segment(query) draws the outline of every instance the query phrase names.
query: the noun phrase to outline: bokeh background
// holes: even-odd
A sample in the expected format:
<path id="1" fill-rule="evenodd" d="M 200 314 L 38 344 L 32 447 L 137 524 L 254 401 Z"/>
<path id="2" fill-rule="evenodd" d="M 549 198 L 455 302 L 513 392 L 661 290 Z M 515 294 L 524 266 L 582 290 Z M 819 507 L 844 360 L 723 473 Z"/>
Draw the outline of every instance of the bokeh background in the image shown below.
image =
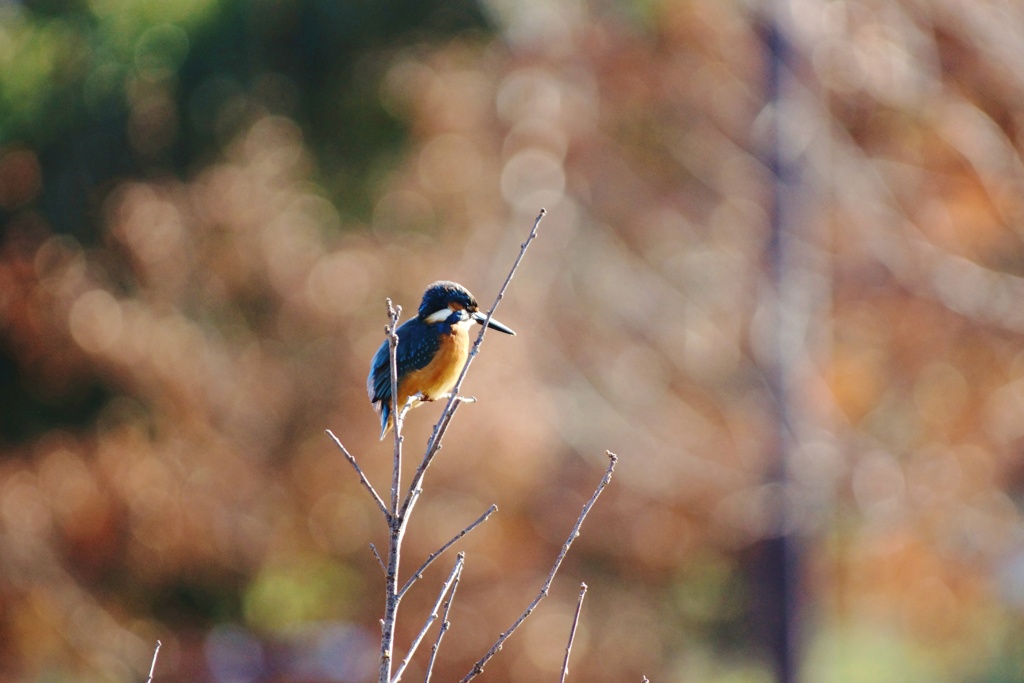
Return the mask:
<path id="1" fill-rule="evenodd" d="M 384 580 L 367 544 L 385 544 L 384 522 L 323 430 L 334 430 L 382 490 L 387 488 L 391 446 L 380 443 L 364 386 L 369 360 L 383 336 L 386 296 L 412 314 L 429 281 L 458 279 L 489 305 L 541 206 L 549 212 L 498 313 L 519 336 L 490 335 L 463 388 L 480 402 L 459 409 L 406 540 L 407 570 L 495 502 L 501 511 L 458 545 L 468 557 L 434 680 L 457 680 L 531 600 L 612 450 L 621 456 L 615 479 L 588 519 L 546 601 L 489 666 L 482 680 L 556 681 L 580 580 L 590 585 L 573 653 L 570 681 L 862 682 L 1024 681 L 1024 6 L 1014 0 L 646 0 L 638 3 L 589 0 L 142 0 L 0 0 L 0 682 L 143 681 L 159 637 L 158 683 L 373 681 Z M 438 562 L 404 602 L 398 644 L 410 642 L 454 559 Z M 407 420 L 408 452 L 421 448 L 441 407 L 423 407 Z M 406 680 L 422 680 L 422 658 Z"/>

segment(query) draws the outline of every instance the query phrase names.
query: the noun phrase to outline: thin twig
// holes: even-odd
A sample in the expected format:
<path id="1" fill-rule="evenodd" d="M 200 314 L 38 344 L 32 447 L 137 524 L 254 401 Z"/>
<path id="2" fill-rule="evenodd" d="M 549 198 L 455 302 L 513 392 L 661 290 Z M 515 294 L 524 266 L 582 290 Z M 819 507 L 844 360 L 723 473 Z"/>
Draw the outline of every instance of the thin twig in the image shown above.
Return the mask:
<path id="1" fill-rule="evenodd" d="M 423 572 L 444 552 L 455 543 L 489 518 L 498 509 L 496 504 L 492 504 L 485 513 L 476 520 L 463 529 L 440 548 L 428 557 L 420 567 L 406 582 L 398 593 L 398 597 L 402 598 L 416 580 L 422 578 Z"/>
<path id="2" fill-rule="evenodd" d="M 460 552 L 449 576 L 443 585 L 424 625 L 420 632 L 413 641 L 405 657 L 393 675 L 390 683 L 398 683 L 412 657 L 430 628 L 439 615 L 439 611 L 443 600 L 460 576 L 464 564 L 465 554 Z"/>
<path id="3" fill-rule="evenodd" d="M 370 543 L 369 546 L 374 556 L 377 560 L 385 576 L 387 573 L 387 569 L 378 551 L 373 543 Z"/>
<path id="4" fill-rule="evenodd" d="M 454 582 L 443 607 L 442 622 L 436 640 L 431 649 L 431 654 L 427 666 L 425 674 L 424 683 L 429 683 L 432 672 L 441 643 L 444 636 L 450 628 L 449 613 L 455 594 L 457 590 L 461 574 L 456 577 Z"/>
<path id="5" fill-rule="evenodd" d="M 386 520 L 390 523 L 391 514 L 383 500 L 378 494 L 361 469 L 354 457 L 334 434 L 329 428 L 325 433 L 333 440 L 357 473 L 363 486 L 368 490 L 381 511 L 384 515 Z"/>
<path id="6" fill-rule="evenodd" d="M 389 354 L 391 389 L 391 405 L 390 412 L 394 434 L 394 459 L 392 483 L 391 511 L 393 516 L 397 515 L 400 483 L 402 446 L 401 429 L 404 413 L 399 413 L 398 402 L 397 347 L 399 340 L 397 334 L 398 321 L 401 313 L 401 306 L 395 307 L 389 297 L 386 301 L 390 324 L 386 328 L 386 334 L 389 347 Z"/>
<path id="7" fill-rule="evenodd" d="M 481 347 L 487 328 L 485 321 L 472 347 L 455 384 L 451 390 L 448 402 L 439 420 L 435 425 L 423 458 L 414 475 L 400 513 L 404 517 L 408 515 L 415 503 L 417 496 L 415 492 L 420 489 L 425 472 L 440 448 L 442 440 L 456 410 L 463 400 L 459 392 L 470 365 Z M 527 238 L 521 245 L 521 249 L 487 314 L 486 321 L 489 322 L 502 299 L 529 246 L 537 236 L 540 223 L 547 211 L 542 207 L 534 222 Z"/>
<path id="8" fill-rule="evenodd" d="M 161 641 L 157 640 L 154 650 L 148 677 L 146 683 L 152 683 L 154 675 L 155 668 L 157 660 L 158 654 L 162 645 Z"/>
<path id="9" fill-rule="evenodd" d="M 507 631 L 503 632 L 488 652 L 477 662 L 466 676 L 459 683 L 466 683 L 481 673 L 485 665 L 497 652 L 501 650 L 504 643 L 511 635 L 532 613 L 538 605 L 547 595 L 556 574 L 573 541 L 578 537 L 583 522 L 592 507 L 603 490 L 610 482 L 618 458 L 613 452 L 605 451 L 609 459 L 609 464 L 603 477 L 591 497 L 583 507 L 579 517 L 558 555 L 546 580 L 539 593 L 525 610 Z"/>
<path id="10" fill-rule="evenodd" d="M 399 604 L 397 593 L 401 546 L 406 527 L 406 517 L 399 513 L 399 495 L 402 465 L 402 429 L 403 416 L 398 409 L 397 347 L 399 341 L 397 330 L 401 307 L 394 307 L 391 300 L 387 298 L 387 310 L 389 321 L 386 331 L 389 348 L 391 391 L 391 416 L 394 433 L 394 448 L 390 514 L 388 518 L 389 534 L 388 557 L 385 574 L 385 610 L 382 622 L 379 676 L 378 683 L 390 683 L 392 674 L 395 629 Z"/>
<path id="11" fill-rule="evenodd" d="M 580 617 L 583 601 L 588 588 L 586 583 L 581 582 L 580 587 L 580 592 L 564 657 L 561 673 L 560 683 L 565 683 L 568 672 L 568 667 L 571 650 L 574 640 Z"/>

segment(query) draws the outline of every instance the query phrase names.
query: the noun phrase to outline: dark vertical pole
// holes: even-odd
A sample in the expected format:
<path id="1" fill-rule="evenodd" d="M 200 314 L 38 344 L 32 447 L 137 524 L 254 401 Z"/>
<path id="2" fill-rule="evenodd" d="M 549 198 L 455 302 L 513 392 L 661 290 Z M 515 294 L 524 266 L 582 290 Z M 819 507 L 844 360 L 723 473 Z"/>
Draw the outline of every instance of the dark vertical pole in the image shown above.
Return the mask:
<path id="1" fill-rule="evenodd" d="M 766 53 L 765 104 L 770 113 L 769 137 L 765 141 L 764 156 L 771 173 L 770 237 L 765 258 L 773 286 L 770 290 L 774 321 L 771 340 L 764 340 L 766 372 L 774 404 L 776 429 L 772 446 L 772 470 L 768 472 L 770 488 L 779 499 L 772 502 L 770 513 L 776 515 L 773 533 L 754 548 L 756 611 L 764 646 L 769 650 L 778 683 L 795 683 L 798 675 L 798 636 L 799 610 L 797 590 L 800 568 L 798 539 L 792 523 L 790 493 L 793 484 L 787 461 L 794 443 L 795 411 L 791 387 L 798 354 L 805 348 L 802 342 L 793 343 L 800 333 L 794 319 L 801 316 L 791 308 L 797 303 L 786 289 L 794 259 L 791 249 L 794 227 L 794 198 L 798 182 L 795 161 L 788 157 L 785 136 L 785 86 L 789 71 L 789 46 L 776 16 L 775 3 L 769 2 L 762 29 Z"/>

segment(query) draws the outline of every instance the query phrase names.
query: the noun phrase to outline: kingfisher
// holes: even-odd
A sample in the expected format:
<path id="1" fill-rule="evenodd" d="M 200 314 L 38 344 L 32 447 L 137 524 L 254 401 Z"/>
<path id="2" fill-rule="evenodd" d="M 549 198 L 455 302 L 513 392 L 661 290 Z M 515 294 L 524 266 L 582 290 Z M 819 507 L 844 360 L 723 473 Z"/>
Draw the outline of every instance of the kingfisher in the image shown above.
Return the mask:
<path id="1" fill-rule="evenodd" d="M 464 286 L 452 281 L 437 281 L 428 286 L 422 297 L 417 316 L 400 325 L 396 332 L 398 339 L 396 354 L 398 399 L 397 404 L 399 411 L 411 400 L 410 408 L 425 402 L 449 397 L 469 354 L 470 345 L 468 329 L 475 322 L 510 335 L 516 335 L 512 329 L 479 311 L 476 299 Z M 374 355 L 367 381 L 367 389 L 371 403 L 381 416 L 381 441 L 393 424 L 389 345 L 386 339 Z"/>

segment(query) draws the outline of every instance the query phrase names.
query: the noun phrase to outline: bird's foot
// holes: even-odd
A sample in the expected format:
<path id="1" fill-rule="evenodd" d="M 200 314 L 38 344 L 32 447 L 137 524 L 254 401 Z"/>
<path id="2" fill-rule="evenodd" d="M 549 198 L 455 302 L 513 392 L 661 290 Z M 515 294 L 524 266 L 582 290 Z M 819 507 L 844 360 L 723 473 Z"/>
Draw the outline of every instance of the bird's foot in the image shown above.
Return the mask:
<path id="1" fill-rule="evenodd" d="M 408 397 L 404 405 L 399 412 L 399 418 L 403 420 L 407 413 L 419 403 L 427 399 L 421 392 Z"/>

